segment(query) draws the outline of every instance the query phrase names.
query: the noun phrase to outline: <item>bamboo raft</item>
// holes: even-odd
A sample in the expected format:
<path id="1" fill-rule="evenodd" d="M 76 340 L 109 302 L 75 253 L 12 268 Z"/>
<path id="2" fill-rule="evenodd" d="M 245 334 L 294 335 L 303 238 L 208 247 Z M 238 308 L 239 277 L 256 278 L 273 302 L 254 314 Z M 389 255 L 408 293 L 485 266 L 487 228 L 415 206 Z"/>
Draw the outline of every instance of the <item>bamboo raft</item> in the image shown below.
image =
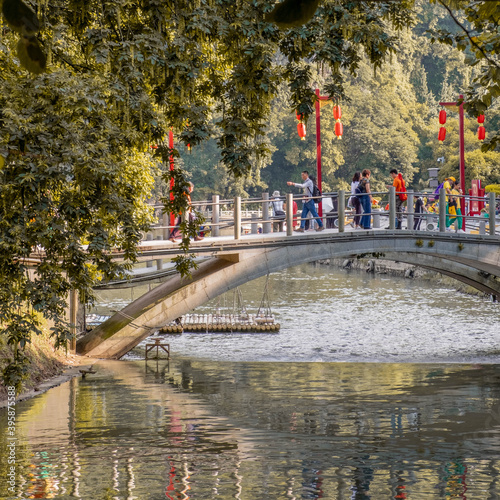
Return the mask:
<path id="1" fill-rule="evenodd" d="M 253 315 L 215 314 L 189 314 L 159 329 L 159 334 L 179 334 L 184 332 L 197 333 L 222 333 L 226 332 L 231 333 L 241 332 L 256 333 L 267 333 L 278 332 L 280 329 L 280 324 L 275 322 L 274 316 Z"/>

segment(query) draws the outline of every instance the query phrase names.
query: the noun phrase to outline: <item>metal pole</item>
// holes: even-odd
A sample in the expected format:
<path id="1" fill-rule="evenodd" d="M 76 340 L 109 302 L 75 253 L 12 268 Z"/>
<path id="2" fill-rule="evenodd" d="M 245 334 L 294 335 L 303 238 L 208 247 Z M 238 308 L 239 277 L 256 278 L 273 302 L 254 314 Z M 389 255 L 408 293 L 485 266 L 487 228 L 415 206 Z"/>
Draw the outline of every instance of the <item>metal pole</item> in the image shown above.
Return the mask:
<path id="1" fill-rule="evenodd" d="M 439 191 L 439 231 L 441 232 L 445 232 L 446 230 L 446 193 L 445 191 L 442 187 Z"/>
<path id="2" fill-rule="evenodd" d="M 317 158 L 317 184 L 321 191 L 322 183 L 322 169 L 321 146 L 321 134 L 320 111 L 320 90 L 317 88 L 315 92 L 317 97 L 315 104 L 316 120 L 316 136 Z M 319 200 L 318 211 L 318 215 L 322 218 L 322 205 L 321 200 Z"/>
<path id="3" fill-rule="evenodd" d="M 460 166 L 460 185 L 463 196 L 465 193 L 465 165 L 464 142 L 464 119 L 463 98 L 463 94 L 458 97 L 462 101 L 459 106 L 459 144 Z M 464 216 L 465 214 L 465 199 L 460 197 L 460 201 L 461 211 Z M 462 229 L 465 230 L 465 216 L 462 219 Z"/>
<path id="4" fill-rule="evenodd" d="M 220 228 L 219 226 L 220 216 L 219 195 L 213 195 L 212 198 L 212 228 L 211 232 L 214 237 L 218 237 L 220 233 Z"/>
<path id="5" fill-rule="evenodd" d="M 234 236 L 235 240 L 239 240 L 241 235 L 241 196 L 240 198 L 239 196 L 234 198 Z"/>
<path id="6" fill-rule="evenodd" d="M 390 231 L 395 229 L 396 215 L 396 190 L 394 186 L 390 186 L 389 189 L 389 227 Z"/>
<path id="7" fill-rule="evenodd" d="M 263 221 L 268 221 L 269 219 L 269 193 L 265 192 L 267 193 L 262 193 L 263 202 L 262 203 L 262 215 Z M 271 232 L 271 222 L 263 222 L 263 233 L 266 234 Z"/>
<path id="8" fill-rule="evenodd" d="M 407 230 L 413 230 L 414 222 L 414 194 L 413 190 L 407 190 Z"/>
<path id="9" fill-rule="evenodd" d="M 495 193 L 490 191 L 489 196 L 489 234 L 491 235 L 495 235 L 496 229 L 496 206 Z"/>

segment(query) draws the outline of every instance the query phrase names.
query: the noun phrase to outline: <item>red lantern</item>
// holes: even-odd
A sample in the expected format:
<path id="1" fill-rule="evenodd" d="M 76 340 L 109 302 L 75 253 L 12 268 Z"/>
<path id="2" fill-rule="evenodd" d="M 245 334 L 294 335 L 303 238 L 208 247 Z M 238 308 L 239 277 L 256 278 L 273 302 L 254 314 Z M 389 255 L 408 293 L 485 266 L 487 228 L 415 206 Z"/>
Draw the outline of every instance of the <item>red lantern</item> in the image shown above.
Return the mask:
<path id="1" fill-rule="evenodd" d="M 483 124 L 485 120 L 485 116 L 484 114 L 480 114 L 479 116 L 478 114 L 477 121 L 479 124 Z"/>
<path id="2" fill-rule="evenodd" d="M 300 122 L 297 125 L 297 130 L 298 134 L 301 139 L 301 140 L 305 140 L 306 132 L 306 127 L 304 123 Z"/>
<path id="3" fill-rule="evenodd" d="M 447 118 L 446 112 L 445 110 L 441 110 L 439 114 L 439 122 L 442 126 L 443 125 L 446 123 L 446 116 Z"/>
<path id="4" fill-rule="evenodd" d="M 191 146 L 190 144 L 187 144 L 187 151 L 190 152 L 191 152 L 192 147 Z"/>
<path id="5" fill-rule="evenodd" d="M 481 142 L 482 141 L 485 139 L 485 127 L 483 126 L 479 126 L 478 129 L 478 138 Z"/>
<path id="6" fill-rule="evenodd" d="M 343 134 L 343 126 L 341 122 L 339 121 L 338 120 L 335 124 L 335 134 L 338 138 L 340 140 Z"/>
<path id="7" fill-rule="evenodd" d="M 340 120 L 342 116 L 341 107 L 338 105 L 334 105 L 333 108 L 333 116 L 336 121 Z"/>
<path id="8" fill-rule="evenodd" d="M 297 120 L 302 121 L 303 117 L 303 114 L 298 112 L 297 110 L 296 112 L 296 116 Z"/>
<path id="9" fill-rule="evenodd" d="M 438 141 L 443 142 L 445 140 L 446 134 L 446 129 L 445 127 L 441 127 L 439 131 L 438 137 Z"/>
<path id="10" fill-rule="evenodd" d="M 150 148 L 153 149 L 158 149 L 158 146 L 156 145 L 151 145 Z"/>

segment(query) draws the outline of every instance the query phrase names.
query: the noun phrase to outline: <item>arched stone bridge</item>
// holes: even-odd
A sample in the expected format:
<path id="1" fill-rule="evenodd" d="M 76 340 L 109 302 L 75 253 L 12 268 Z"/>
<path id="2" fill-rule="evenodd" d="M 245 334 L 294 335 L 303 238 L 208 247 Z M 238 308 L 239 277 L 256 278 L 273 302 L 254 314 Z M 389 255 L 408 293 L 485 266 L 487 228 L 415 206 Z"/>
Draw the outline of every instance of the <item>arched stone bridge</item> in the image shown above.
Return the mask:
<path id="1" fill-rule="evenodd" d="M 77 352 L 94 357 L 119 359 L 155 330 L 219 295 L 247 282 L 267 274 L 300 264 L 330 258 L 351 258 L 359 256 L 374 256 L 415 265 L 436 271 L 461 281 L 497 298 L 500 294 L 500 237 L 459 233 L 433 233 L 418 231 L 364 231 L 340 233 L 326 230 L 320 233 L 289 236 L 264 235 L 256 237 L 222 241 L 214 238 L 192 244 L 193 254 L 210 256 L 192 274 L 191 279 L 184 279 L 177 275 L 140 297 L 86 335 L 77 342 Z M 149 260 L 176 255 L 178 251 L 170 242 L 146 242 L 142 249 L 141 260 Z"/>

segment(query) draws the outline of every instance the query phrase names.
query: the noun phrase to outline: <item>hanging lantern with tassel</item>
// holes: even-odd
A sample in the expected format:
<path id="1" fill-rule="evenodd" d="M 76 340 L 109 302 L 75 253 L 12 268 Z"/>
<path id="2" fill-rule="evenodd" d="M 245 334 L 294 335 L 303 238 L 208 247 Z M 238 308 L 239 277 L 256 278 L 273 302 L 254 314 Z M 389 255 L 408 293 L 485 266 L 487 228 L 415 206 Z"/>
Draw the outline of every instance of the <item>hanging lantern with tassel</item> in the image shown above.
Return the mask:
<path id="1" fill-rule="evenodd" d="M 481 142 L 482 141 L 485 139 L 485 127 L 481 125 L 481 126 L 478 127 L 478 138 Z"/>
<path id="2" fill-rule="evenodd" d="M 335 134 L 339 140 L 341 138 L 343 134 L 343 126 L 341 122 L 339 121 L 338 120 L 335 124 Z"/>
<path id="3" fill-rule="evenodd" d="M 446 123 L 446 116 L 447 118 L 446 112 L 445 110 L 441 110 L 439 113 L 439 122 L 442 126 L 443 125 Z"/>
<path id="4" fill-rule="evenodd" d="M 342 114 L 341 107 L 338 105 L 334 105 L 333 108 L 333 116 L 336 121 L 340 121 Z"/>
<path id="5" fill-rule="evenodd" d="M 438 141 L 443 142 L 445 140 L 446 134 L 446 129 L 445 127 L 441 127 L 439 130 L 438 137 Z"/>
<path id="6" fill-rule="evenodd" d="M 485 120 L 485 115 L 483 114 L 479 114 L 477 118 L 477 122 L 482 125 L 483 124 Z"/>
<path id="7" fill-rule="evenodd" d="M 301 140 L 305 140 L 306 134 L 306 127 L 304 123 L 303 122 L 299 122 L 297 125 L 297 131 L 299 136 Z"/>

